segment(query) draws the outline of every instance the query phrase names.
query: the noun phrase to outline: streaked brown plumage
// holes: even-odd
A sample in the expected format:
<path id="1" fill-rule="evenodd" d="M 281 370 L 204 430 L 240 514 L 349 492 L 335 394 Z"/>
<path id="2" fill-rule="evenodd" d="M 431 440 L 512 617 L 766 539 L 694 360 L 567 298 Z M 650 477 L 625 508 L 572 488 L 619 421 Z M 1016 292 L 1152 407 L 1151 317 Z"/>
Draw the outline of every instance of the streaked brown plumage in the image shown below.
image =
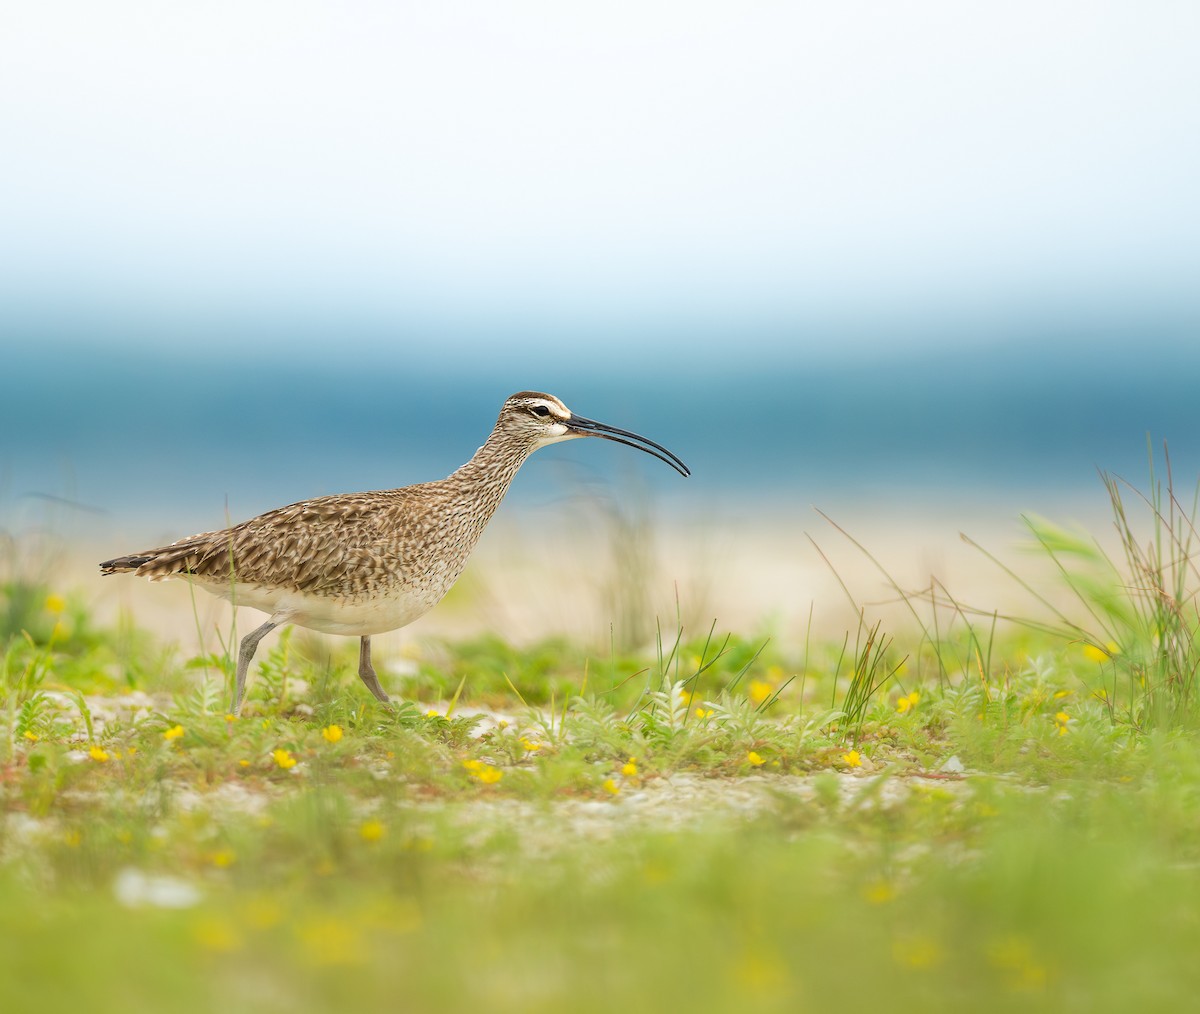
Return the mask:
<path id="1" fill-rule="evenodd" d="M 644 437 L 574 415 L 555 397 L 535 392 L 520 392 L 506 400 L 492 433 L 470 460 L 445 479 L 392 490 L 327 496 L 276 509 L 225 530 L 194 535 L 163 547 L 109 560 L 100 565 L 103 574 L 131 572 L 155 580 L 181 576 L 237 605 L 249 605 L 269 613 L 271 618 L 241 641 L 232 711 L 240 711 L 248 666 L 262 637 L 280 624 L 292 623 L 329 633 L 361 636 L 359 677 L 380 701 L 389 701 L 370 662 L 370 635 L 404 627 L 434 606 L 452 586 L 524 460 L 541 445 L 577 437 L 596 436 L 626 444 L 661 458 L 685 476 L 690 472 L 674 454 Z"/>

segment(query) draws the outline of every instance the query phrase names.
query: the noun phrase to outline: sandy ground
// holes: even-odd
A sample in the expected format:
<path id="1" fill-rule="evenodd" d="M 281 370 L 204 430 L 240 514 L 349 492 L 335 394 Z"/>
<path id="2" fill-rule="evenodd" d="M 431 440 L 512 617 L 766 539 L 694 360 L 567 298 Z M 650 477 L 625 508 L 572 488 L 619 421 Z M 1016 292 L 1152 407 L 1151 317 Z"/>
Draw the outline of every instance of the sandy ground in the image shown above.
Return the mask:
<path id="1" fill-rule="evenodd" d="M 679 616 L 688 632 L 704 632 L 715 619 L 717 629 L 755 636 L 768 634 L 788 645 L 801 645 L 810 627 L 815 637 L 838 640 L 857 625 L 858 607 L 896 634 L 912 621 L 886 576 L 850 538 L 861 544 L 900 587 L 917 592 L 936 580 L 961 601 L 984 610 L 1042 615 L 1037 604 L 985 554 L 962 540 L 963 531 L 1050 594 L 1056 594 L 1052 567 L 1025 548 L 1031 543 L 1016 514 L 1002 514 L 983 503 L 942 510 L 881 503 L 833 513 L 838 527 L 807 505 L 708 520 L 635 522 L 599 510 L 502 512 L 489 528 L 463 578 L 443 603 L 408 628 L 374 638 L 377 659 L 403 651 L 408 643 L 431 637 L 464 637 L 492 630 L 519 644 L 560 633 L 594 645 L 608 645 L 612 626 L 619 642 L 652 642 L 654 617 L 672 634 Z M 121 610 L 185 651 L 216 650 L 231 624 L 228 605 L 177 581 L 154 584 L 127 576 L 101 577 L 95 565 L 100 559 L 162 543 L 187 532 L 141 532 L 100 524 L 71 536 L 19 533 L 13 551 L 25 573 L 40 573 L 52 589 L 80 596 L 101 620 L 113 620 Z M 1076 520 L 1104 540 L 1112 530 L 1101 494 L 1072 505 L 1059 504 L 1055 519 Z M 262 621 L 261 614 L 244 608 L 238 622 L 242 634 Z"/>

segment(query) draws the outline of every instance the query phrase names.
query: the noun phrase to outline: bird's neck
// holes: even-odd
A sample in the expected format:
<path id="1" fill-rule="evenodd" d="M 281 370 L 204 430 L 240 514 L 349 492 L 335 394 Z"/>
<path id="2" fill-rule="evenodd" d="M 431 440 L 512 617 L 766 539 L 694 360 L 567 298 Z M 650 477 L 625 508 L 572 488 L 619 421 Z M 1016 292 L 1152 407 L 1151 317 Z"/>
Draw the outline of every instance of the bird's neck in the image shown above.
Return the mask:
<path id="1" fill-rule="evenodd" d="M 471 458 L 453 473 L 452 478 L 475 487 L 481 487 L 495 493 L 497 503 L 507 490 L 520 467 L 537 445 L 515 440 L 497 427 Z"/>

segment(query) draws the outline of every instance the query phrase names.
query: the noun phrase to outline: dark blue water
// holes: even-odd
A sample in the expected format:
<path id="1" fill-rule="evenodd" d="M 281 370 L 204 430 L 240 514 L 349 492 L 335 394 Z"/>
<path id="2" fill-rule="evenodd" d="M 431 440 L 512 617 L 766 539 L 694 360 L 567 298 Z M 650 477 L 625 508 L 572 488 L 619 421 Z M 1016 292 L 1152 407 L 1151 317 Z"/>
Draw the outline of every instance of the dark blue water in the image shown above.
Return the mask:
<path id="1" fill-rule="evenodd" d="M 502 340 L 469 358 L 449 347 L 411 355 L 399 341 L 362 360 L 351 334 L 296 348 L 262 347 L 248 331 L 243 345 L 203 342 L 154 350 L 16 326 L 5 337 L 0 425 L 0 512 L 23 509 L 45 497 L 68 499 L 83 518 L 170 516 L 181 531 L 220 523 L 227 508 L 235 520 L 284 503 L 326 493 L 395 486 L 440 477 L 468 458 L 486 435 L 506 394 L 525 388 L 550 390 L 581 414 L 643 433 L 677 452 L 694 470 L 686 482 L 663 464 L 616 444 L 580 440 L 539 451 L 513 488 L 516 503 L 546 504 L 585 484 L 644 488 L 651 496 L 702 511 L 732 504 L 897 503 L 964 493 L 1037 509 L 1038 499 L 1097 484 L 1098 467 L 1141 481 L 1146 477 L 1147 441 L 1169 444 L 1178 483 L 1190 489 L 1200 471 L 1200 341 L 1179 326 L 1127 324 L 1085 332 L 1032 326 L 987 342 L 837 356 L 835 333 L 819 361 L 789 352 L 786 337 L 767 344 L 715 343 L 696 350 L 662 341 L 646 357 L 606 356 L 603 348 L 508 356 Z"/>

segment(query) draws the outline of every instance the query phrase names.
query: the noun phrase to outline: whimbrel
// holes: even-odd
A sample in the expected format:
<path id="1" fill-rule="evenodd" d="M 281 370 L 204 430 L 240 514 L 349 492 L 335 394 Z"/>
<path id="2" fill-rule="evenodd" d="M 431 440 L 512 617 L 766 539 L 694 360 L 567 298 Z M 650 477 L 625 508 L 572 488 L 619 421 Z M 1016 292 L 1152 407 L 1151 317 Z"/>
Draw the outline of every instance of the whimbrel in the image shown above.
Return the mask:
<path id="1" fill-rule="evenodd" d="M 407 626 L 438 603 L 459 577 L 468 558 L 522 463 L 541 446 L 578 437 L 599 437 L 640 449 L 666 462 L 686 477 L 691 472 L 675 454 L 643 436 L 575 415 L 556 396 L 521 391 L 506 400 L 491 434 L 470 460 L 444 479 L 390 490 L 326 496 L 276 509 L 227 529 L 194 535 L 162 547 L 101 562 L 102 574 L 131 572 L 155 581 L 179 576 L 220 597 L 269 613 L 267 621 L 241 639 L 231 711 L 240 713 L 248 668 L 262 637 L 282 624 L 295 624 L 326 633 L 360 636 L 359 677 L 380 702 L 390 701 L 371 663 L 370 636 Z"/>

